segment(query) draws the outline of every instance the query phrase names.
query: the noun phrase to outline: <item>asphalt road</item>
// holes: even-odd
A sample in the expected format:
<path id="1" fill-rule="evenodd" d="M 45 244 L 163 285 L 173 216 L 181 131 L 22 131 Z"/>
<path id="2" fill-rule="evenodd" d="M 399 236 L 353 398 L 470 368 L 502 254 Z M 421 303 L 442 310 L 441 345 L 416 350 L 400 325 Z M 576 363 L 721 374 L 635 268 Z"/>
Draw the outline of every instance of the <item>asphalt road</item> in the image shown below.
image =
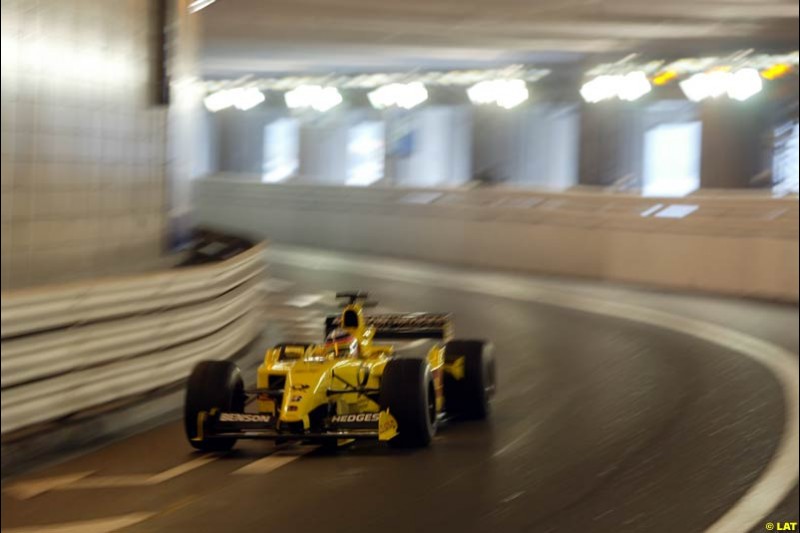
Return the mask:
<path id="1" fill-rule="evenodd" d="M 476 294 L 449 284 L 406 282 L 377 275 L 353 274 L 325 263 L 272 263 L 269 318 L 282 335 L 303 341 L 320 335 L 333 290 L 368 289 L 389 310 L 452 311 L 458 337 L 492 339 L 498 364 L 498 391 L 489 422 L 452 423 L 442 428 L 430 449 L 399 451 L 364 442 L 333 456 L 309 447 L 275 447 L 270 442 L 241 442 L 233 453 L 203 457 L 185 443 L 180 422 L 173 421 L 96 451 L 3 483 L 2 531 L 46 531 L 41 526 L 58 524 L 76 529 L 47 529 L 47 531 L 223 531 L 703 532 L 734 506 L 770 464 L 785 429 L 784 393 L 774 374 L 761 363 L 720 345 L 653 325 L 533 301 Z M 726 301 L 712 301 L 752 334 L 775 335 L 775 319 L 795 326 L 768 339 L 797 352 L 797 308 Z M 763 521 L 798 521 L 797 487 Z M 659 297 L 621 290 L 618 300 L 640 300 L 653 306 Z M 670 296 L 664 307 L 676 313 L 681 297 Z M 614 299 L 615 288 L 603 288 L 602 298 Z"/>

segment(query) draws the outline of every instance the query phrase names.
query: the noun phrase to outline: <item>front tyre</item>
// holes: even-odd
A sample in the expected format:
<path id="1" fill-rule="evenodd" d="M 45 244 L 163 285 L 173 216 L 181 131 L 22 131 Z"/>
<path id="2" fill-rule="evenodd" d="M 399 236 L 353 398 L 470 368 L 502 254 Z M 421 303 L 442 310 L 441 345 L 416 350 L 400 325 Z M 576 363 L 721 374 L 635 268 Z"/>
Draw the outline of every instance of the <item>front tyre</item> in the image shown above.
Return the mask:
<path id="1" fill-rule="evenodd" d="M 428 361 L 421 359 L 394 359 L 386 364 L 381 381 L 380 390 L 380 405 L 382 410 L 388 409 L 397 422 L 399 434 L 389 441 L 389 445 L 405 447 L 425 447 L 430 443 L 436 431 L 436 411 L 434 383 Z"/>
<path id="2" fill-rule="evenodd" d="M 230 361 L 202 361 L 195 366 L 189 378 L 186 391 L 184 417 L 185 432 L 190 444 L 197 449 L 204 451 L 228 451 L 236 444 L 236 438 L 213 439 L 195 440 L 198 435 L 198 416 L 201 411 L 209 412 L 213 409 L 223 412 L 244 412 L 245 399 L 243 382 L 238 367 Z"/>

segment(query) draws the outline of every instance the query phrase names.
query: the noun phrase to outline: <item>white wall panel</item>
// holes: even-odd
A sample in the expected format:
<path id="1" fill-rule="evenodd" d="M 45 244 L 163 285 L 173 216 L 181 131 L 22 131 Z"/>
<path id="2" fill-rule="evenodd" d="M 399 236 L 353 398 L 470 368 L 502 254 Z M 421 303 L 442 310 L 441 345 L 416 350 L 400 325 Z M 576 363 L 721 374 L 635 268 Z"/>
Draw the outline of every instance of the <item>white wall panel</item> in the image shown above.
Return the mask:
<path id="1" fill-rule="evenodd" d="M 2 289 L 139 269 L 157 262 L 161 254 L 164 229 L 165 109 L 153 106 L 154 83 L 151 68 L 154 57 L 153 1 L 137 0 L 122 2 L 90 2 L 74 0 L 4 1 L 2 5 L 2 242 Z"/>

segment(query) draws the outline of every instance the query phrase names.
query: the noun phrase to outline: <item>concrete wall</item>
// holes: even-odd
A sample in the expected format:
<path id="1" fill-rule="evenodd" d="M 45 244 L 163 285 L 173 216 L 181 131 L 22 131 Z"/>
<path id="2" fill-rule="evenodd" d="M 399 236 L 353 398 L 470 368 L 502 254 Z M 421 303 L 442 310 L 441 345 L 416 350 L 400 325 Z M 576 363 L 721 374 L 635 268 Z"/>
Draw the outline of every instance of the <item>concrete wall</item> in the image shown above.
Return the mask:
<path id="1" fill-rule="evenodd" d="M 195 219 L 231 230 L 247 231 L 280 242 L 476 266 L 579 276 L 669 288 L 798 301 L 798 201 L 763 198 L 719 198 L 709 197 L 675 200 L 624 195 L 530 192 L 483 189 L 466 191 L 421 189 L 320 187 L 258 184 L 217 180 L 203 180 L 196 183 Z M 681 219 L 658 213 L 672 205 L 690 204 L 695 209 Z"/>
<path id="2" fill-rule="evenodd" d="M 167 245 L 170 249 L 185 245 L 191 239 L 191 229 L 189 218 L 191 195 L 191 180 L 200 175 L 206 175 L 212 170 L 206 147 L 210 142 L 206 111 L 203 102 L 205 90 L 200 78 L 197 62 L 199 47 L 199 17 L 188 10 L 189 0 L 150 0 L 155 6 L 163 2 L 166 6 L 166 59 L 169 81 L 169 107 L 167 112 L 166 159 L 167 195 Z"/>
<path id="3" fill-rule="evenodd" d="M 263 173 L 265 132 L 265 127 L 276 120 L 288 116 L 287 111 L 277 108 L 260 106 L 253 109 L 245 111 L 230 109 L 207 115 L 211 129 L 209 138 L 214 144 L 208 148 L 211 153 L 215 153 L 217 170 L 224 172 L 233 172 L 259 174 Z"/>
<path id="4" fill-rule="evenodd" d="M 577 183 L 577 164 L 579 120 L 577 106 L 538 104 L 512 110 L 506 110 L 492 106 L 473 108 L 474 121 L 472 145 L 473 175 L 494 182 L 504 181 L 523 186 L 561 190 L 567 189 Z"/>
<path id="5" fill-rule="evenodd" d="M 401 113 L 388 119 L 387 129 L 390 135 L 397 122 L 403 122 L 410 135 L 410 153 L 400 153 L 388 146 L 387 160 L 390 181 L 397 185 L 416 187 L 454 186 L 468 181 L 471 177 L 471 146 L 472 124 L 471 109 L 467 106 L 428 106 Z"/>
<path id="6" fill-rule="evenodd" d="M 128 270 L 143 262 L 154 261 L 161 255 L 164 234 L 165 174 L 165 109 L 154 105 L 155 2 L 140 0 L 91 2 L 74 0 L 22 1 L 2 2 L 2 289 Z"/>
<path id="7" fill-rule="evenodd" d="M 728 189 L 761 187 L 768 188 L 773 184 L 769 171 L 772 166 L 772 155 L 774 148 L 773 129 L 777 124 L 774 107 L 767 102 L 751 103 L 723 101 L 705 101 L 701 107 L 701 113 L 703 125 L 701 159 L 701 186 L 707 188 Z"/>
<path id="8" fill-rule="evenodd" d="M 306 120 L 302 122 L 299 131 L 299 160 L 298 181 L 304 183 L 333 184 L 344 184 L 348 169 L 348 132 L 351 126 L 351 120 L 338 114 L 327 117 L 322 115 L 313 120 Z"/>
<path id="9" fill-rule="evenodd" d="M 700 120 L 698 105 L 685 100 L 661 100 L 650 103 L 605 102 L 598 104 L 583 104 L 580 111 L 579 182 L 584 185 L 612 186 L 620 190 L 639 190 L 645 188 L 645 137 L 648 131 L 660 126 Z"/>
<path id="10" fill-rule="evenodd" d="M 386 138 L 385 180 L 397 185 L 410 186 L 437 186 L 456 185 L 467 182 L 471 177 L 471 150 L 472 118 L 470 106 L 427 106 L 409 111 L 380 113 L 368 107 L 338 108 L 326 113 L 290 113 L 284 108 L 273 105 L 265 105 L 246 111 L 228 109 L 210 115 L 210 131 L 208 137 L 214 144 L 209 151 L 216 160 L 216 168 L 220 172 L 255 176 L 263 172 L 265 163 L 265 146 L 270 140 L 265 134 L 265 127 L 280 118 L 293 117 L 299 121 L 298 152 L 299 167 L 293 182 L 311 184 L 342 185 L 350 180 L 359 181 L 355 175 L 357 162 L 350 151 L 352 138 L 357 129 L 369 125 L 382 124 Z M 400 148 L 392 139 L 398 135 L 411 140 Z"/>
<path id="11" fill-rule="evenodd" d="M 382 124 L 381 115 L 369 108 L 338 108 L 330 112 L 322 114 L 312 112 L 295 116 L 299 122 L 299 132 L 298 153 L 299 165 L 296 182 L 312 184 L 343 185 L 353 178 L 358 161 L 353 152 L 353 142 L 359 132 L 376 124 Z M 378 132 L 382 139 L 383 130 L 378 128 Z"/>

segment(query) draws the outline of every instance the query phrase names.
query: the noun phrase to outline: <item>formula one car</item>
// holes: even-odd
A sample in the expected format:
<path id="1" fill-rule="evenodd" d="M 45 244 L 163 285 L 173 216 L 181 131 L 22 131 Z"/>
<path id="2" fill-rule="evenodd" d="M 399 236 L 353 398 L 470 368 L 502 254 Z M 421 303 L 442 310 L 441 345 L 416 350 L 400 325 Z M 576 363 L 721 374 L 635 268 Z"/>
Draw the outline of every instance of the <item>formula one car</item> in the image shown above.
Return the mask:
<path id="1" fill-rule="evenodd" d="M 364 309 L 376 304 L 366 301 L 366 292 L 338 293 L 337 298 L 346 298 L 341 314 L 327 317 L 325 324 L 326 338 L 323 344 L 283 343 L 269 349 L 257 372 L 257 388 L 245 391 L 239 369 L 231 361 L 205 361 L 197 364 L 188 381 L 185 403 L 185 431 L 191 445 L 203 451 L 221 451 L 231 449 L 238 439 L 264 439 L 318 443 L 330 449 L 361 439 L 372 439 L 403 447 L 427 447 L 443 418 L 486 418 L 495 388 L 495 367 L 489 342 L 474 340 L 451 340 L 451 315 L 426 313 L 364 315 Z M 378 343 L 385 340 L 406 342 L 406 346 Z M 255 404 L 255 409 L 245 410 L 249 404 Z"/>

